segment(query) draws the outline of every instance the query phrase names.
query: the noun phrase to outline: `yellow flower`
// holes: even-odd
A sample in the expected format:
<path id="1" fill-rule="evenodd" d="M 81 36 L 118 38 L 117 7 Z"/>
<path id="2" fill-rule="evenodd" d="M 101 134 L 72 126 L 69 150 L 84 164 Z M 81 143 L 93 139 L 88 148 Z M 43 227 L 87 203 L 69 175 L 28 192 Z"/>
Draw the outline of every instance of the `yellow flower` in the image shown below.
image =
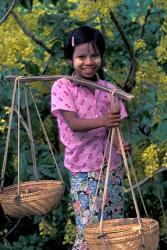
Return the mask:
<path id="1" fill-rule="evenodd" d="M 135 50 L 144 49 L 146 48 L 146 45 L 143 39 L 140 39 L 136 41 L 134 45 L 135 49 Z"/>
<path id="2" fill-rule="evenodd" d="M 158 145 L 152 143 L 152 144 L 149 145 L 144 151 L 142 155 L 142 162 L 144 163 L 145 167 L 145 172 L 147 176 L 152 176 L 154 172 L 158 170 L 160 166 L 159 161 L 158 154 L 159 150 Z"/>

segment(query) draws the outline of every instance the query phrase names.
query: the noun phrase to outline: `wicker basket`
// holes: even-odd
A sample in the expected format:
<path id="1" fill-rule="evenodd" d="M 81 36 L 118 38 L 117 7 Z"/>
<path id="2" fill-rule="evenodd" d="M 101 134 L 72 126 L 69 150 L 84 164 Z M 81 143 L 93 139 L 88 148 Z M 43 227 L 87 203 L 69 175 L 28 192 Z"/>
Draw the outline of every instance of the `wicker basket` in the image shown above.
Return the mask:
<path id="1" fill-rule="evenodd" d="M 59 205 L 60 202 L 64 192 L 64 188 L 61 182 L 60 181 L 52 180 L 42 180 L 38 181 L 33 181 L 23 182 L 19 184 L 20 196 L 17 195 L 18 189 L 18 184 L 12 185 L 5 188 L 4 189 L 0 194 L 0 202 L 3 208 L 5 214 L 11 217 L 16 218 L 20 218 L 24 216 L 31 215 L 45 215 Z"/>
<path id="2" fill-rule="evenodd" d="M 152 219 L 142 219 L 143 229 L 144 247 L 142 247 L 142 238 L 139 232 L 139 226 L 137 220 L 133 218 L 128 218 L 126 219 L 118 219 L 108 220 L 103 222 L 103 235 L 101 238 L 100 234 L 99 223 L 93 224 L 85 228 L 84 234 L 85 240 L 88 245 L 90 250 L 145 250 L 157 250 L 159 242 L 159 226 L 157 221 Z"/>

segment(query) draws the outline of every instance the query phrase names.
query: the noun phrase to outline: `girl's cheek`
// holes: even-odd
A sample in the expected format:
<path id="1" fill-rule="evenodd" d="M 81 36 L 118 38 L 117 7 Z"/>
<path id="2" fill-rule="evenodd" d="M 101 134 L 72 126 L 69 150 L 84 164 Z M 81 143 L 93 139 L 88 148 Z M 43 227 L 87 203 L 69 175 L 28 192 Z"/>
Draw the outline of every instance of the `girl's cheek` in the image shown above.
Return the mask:
<path id="1" fill-rule="evenodd" d="M 97 57 L 96 59 L 95 57 L 95 63 L 97 66 L 101 66 L 102 60 L 101 62 L 101 57 Z"/>
<path id="2" fill-rule="evenodd" d="M 78 68 L 82 65 L 82 61 L 80 59 L 76 58 L 75 60 L 74 58 L 73 65 L 74 68 Z"/>

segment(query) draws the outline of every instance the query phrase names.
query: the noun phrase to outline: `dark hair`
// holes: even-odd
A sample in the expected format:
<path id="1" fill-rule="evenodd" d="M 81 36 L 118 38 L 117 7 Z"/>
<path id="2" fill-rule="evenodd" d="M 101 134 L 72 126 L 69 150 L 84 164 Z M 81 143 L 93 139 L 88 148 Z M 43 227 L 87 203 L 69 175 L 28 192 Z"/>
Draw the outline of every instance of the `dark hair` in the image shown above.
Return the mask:
<path id="1" fill-rule="evenodd" d="M 66 59 L 72 59 L 75 47 L 75 46 L 80 45 L 86 43 L 92 43 L 93 46 L 96 51 L 96 47 L 97 47 L 100 53 L 102 59 L 105 51 L 105 41 L 103 36 L 101 32 L 98 30 L 94 28 L 87 26 L 81 26 L 77 28 L 68 33 L 67 38 L 64 44 L 64 55 Z M 100 78 L 104 78 L 103 70 L 101 68 L 98 73 L 99 73 Z"/>
<path id="2" fill-rule="evenodd" d="M 64 55 L 66 59 L 72 59 L 72 58 L 74 51 L 75 46 L 78 45 L 86 43 L 92 43 L 95 48 L 95 45 L 98 49 L 100 53 L 100 54 L 102 58 L 105 50 L 105 43 L 104 38 L 101 32 L 98 30 L 94 28 L 92 28 L 88 26 L 82 26 L 80 27 L 75 29 L 71 31 L 68 35 L 65 43 L 64 44 Z"/>

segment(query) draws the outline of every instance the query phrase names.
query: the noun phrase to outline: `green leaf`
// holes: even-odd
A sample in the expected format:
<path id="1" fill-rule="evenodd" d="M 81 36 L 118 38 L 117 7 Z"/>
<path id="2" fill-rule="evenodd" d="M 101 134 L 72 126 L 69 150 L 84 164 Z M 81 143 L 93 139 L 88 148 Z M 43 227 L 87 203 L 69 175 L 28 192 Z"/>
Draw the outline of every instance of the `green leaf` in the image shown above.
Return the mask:
<path id="1" fill-rule="evenodd" d="M 40 165 L 39 168 L 40 173 L 41 173 L 46 176 L 52 178 L 56 177 L 55 176 L 54 170 L 55 172 L 55 170 L 53 165 L 48 165 L 44 164 L 46 165 Z"/>
<path id="2" fill-rule="evenodd" d="M 33 0 L 20 0 L 20 4 L 30 12 L 31 12 L 33 3 Z"/>
<path id="3" fill-rule="evenodd" d="M 18 59 L 18 61 L 24 65 L 24 69 L 28 74 L 37 75 L 41 72 L 40 71 L 39 66 L 35 63 L 34 63 L 31 61 L 27 61 L 22 59 Z"/>

